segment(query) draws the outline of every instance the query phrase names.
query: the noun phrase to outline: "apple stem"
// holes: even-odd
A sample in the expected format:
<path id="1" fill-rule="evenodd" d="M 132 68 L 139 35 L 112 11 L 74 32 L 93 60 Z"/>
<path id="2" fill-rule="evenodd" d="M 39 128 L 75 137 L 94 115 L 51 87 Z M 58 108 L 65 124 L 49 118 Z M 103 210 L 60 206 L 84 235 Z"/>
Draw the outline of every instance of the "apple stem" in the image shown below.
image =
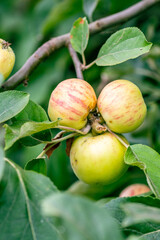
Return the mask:
<path id="1" fill-rule="evenodd" d="M 113 132 L 106 126 L 108 131 L 118 139 L 127 149 L 130 145 L 124 142 L 118 135 Z"/>
<path id="2" fill-rule="evenodd" d="M 59 132 L 54 136 L 55 137 L 51 140 L 59 139 L 62 135 L 66 133 L 66 131 L 64 130 Z"/>
<path id="3" fill-rule="evenodd" d="M 88 123 L 85 127 L 80 130 L 79 130 L 65 126 L 58 125 L 57 128 L 68 131 L 69 132 L 74 132 L 78 133 L 82 135 L 85 135 L 90 131 L 91 127 Z"/>
<path id="4" fill-rule="evenodd" d="M 53 139 L 51 143 L 54 143 L 52 144 L 51 144 L 47 147 L 49 148 L 47 148 L 40 153 L 37 157 L 36 159 L 41 158 L 43 158 L 47 151 L 51 148 L 57 143 L 61 142 L 70 138 L 74 137 L 78 135 L 78 133 L 74 133 L 67 135 L 67 136 L 56 139 Z"/>

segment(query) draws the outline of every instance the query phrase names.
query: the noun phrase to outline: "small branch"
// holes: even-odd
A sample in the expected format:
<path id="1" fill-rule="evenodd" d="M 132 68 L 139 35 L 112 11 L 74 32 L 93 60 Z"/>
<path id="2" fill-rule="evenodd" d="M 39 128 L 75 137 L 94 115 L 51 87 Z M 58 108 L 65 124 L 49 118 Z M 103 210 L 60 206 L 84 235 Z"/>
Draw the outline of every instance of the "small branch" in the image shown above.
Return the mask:
<path id="1" fill-rule="evenodd" d="M 89 25 L 90 33 L 91 34 L 99 32 L 103 30 L 108 27 L 112 27 L 114 25 L 122 23 L 129 20 L 130 19 L 138 15 L 146 10 L 155 4 L 159 2 L 160 2 L 160 0 L 143 0 L 139 2 L 126 9 L 122 11 L 109 16 L 98 20 L 93 22 Z"/>
<path id="2" fill-rule="evenodd" d="M 70 42 L 68 45 L 68 48 L 69 52 L 74 64 L 77 77 L 77 78 L 82 79 L 84 79 L 83 76 L 81 68 L 82 65 L 80 61 L 79 60 L 78 56 L 74 49 L 73 50 L 72 46 Z"/>
<path id="3" fill-rule="evenodd" d="M 45 43 L 34 52 L 33 55 L 30 56 L 26 62 L 21 68 L 19 71 L 18 71 L 5 82 L 4 83 L 2 86 L 3 89 L 13 89 L 17 86 L 21 84 L 26 78 L 27 80 L 29 76 L 35 69 L 45 58 L 49 57 L 50 54 L 56 50 L 64 46 L 66 46 L 65 45 L 69 38 L 69 34 L 66 34 L 61 36 L 53 38 Z"/>
<path id="4" fill-rule="evenodd" d="M 29 76 L 40 63 L 52 53 L 56 50 L 62 47 L 67 45 L 69 41 L 70 33 L 53 38 L 45 43 L 37 50 L 31 56 L 22 67 L 21 69 L 12 76 L 2 85 L 3 89 L 13 89 L 20 84 L 26 79 L 29 77 Z M 97 33 L 109 27 L 111 27 L 117 24 L 125 22 L 143 12 L 160 1 L 160 0 L 143 0 L 126 9 L 120 12 L 104 18 L 98 20 L 89 24 L 89 28 L 90 34 L 91 34 Z"/>

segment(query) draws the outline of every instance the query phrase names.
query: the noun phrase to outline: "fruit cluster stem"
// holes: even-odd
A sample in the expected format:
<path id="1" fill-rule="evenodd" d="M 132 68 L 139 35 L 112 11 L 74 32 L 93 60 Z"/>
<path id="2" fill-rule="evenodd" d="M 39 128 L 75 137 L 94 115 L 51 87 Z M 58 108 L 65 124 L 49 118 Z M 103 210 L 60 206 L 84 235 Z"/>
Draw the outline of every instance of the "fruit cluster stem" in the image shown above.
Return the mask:
<path id="1" fill-rule="evenodd" d="M 107 127 L 103 124 L 103 119 L 101 117 L 97 116 L 94 115 L 94 113 L 90 113 L 88 119 L 89 117 L 89 121 L 91 125 L 93 135 L 94 134 L 100 134 L 107 131 Z"/>
<path id="2" fill-rule="evenodd" d="M 77 54 L 73 48 L 72 47 L 71 43 L 68 44 L 68 48 L 71 58 L 72 58 L 76 73 L 77 78 L 82 79 L 84 79 L 82 71 L 82 64 L 79 59 Z"/>

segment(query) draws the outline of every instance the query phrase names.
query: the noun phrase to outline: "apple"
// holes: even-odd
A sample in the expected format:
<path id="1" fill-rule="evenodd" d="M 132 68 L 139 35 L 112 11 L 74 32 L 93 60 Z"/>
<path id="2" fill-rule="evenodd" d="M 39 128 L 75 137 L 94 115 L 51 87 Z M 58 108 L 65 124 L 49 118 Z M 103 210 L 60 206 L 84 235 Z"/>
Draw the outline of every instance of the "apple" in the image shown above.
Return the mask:
<path id="1" fill-rule="evenodd" d="M 115 181 L 122 176 L 127 169 L 127 166 L 124 161 L 124 155 L 126 151 L 126 148 L 112 133 L 106 132 L 102 134 L 94 136 L 90 133 L 84 136 L 80 136 L 75 139 L 71 147 L 70 154 L 70 161 L 74 172 L 79 179 L 84 182 L 88 184 L 97 184 L 106 185 L 111 183 Z M 124 140 L 122 141 L 128 142 L 124 137 L 120 136 Z"/>
<path id="2" fill-rule="evenodd" d="M 82 128 L 86 125 L 87 121 L 87 117 L 90 111 L 91 111 L 96 107 L 97 99 L 94 90 L 90 84 L 83 80 L 72 78 L 74 79 L 69 79 L 65 80 L 58 84 L 58 86 L 56 87 L 52 93 L 49 101 L 48 112 L 50 119 L 53 121 L 57 120 L 57 118 L 60 118 L 60 124 L 64 126 L 66 126 L 77 129 L 81 129 Z"/>
<path id="3" fill-rule="evenodd" d="M 138 128 L 143 122 L 146 115 L 146 106 L 142 95 L 140 90 L 136 85 L 131 82 L 127 80 L 123 80 L 119 79 L 121 80 L 116 80 L 110 83 L 104 87 L 98 98 L 97 104 L 99 112 L 100 112 L 108 127 L 113 131 L 117 133 L 125 133 L 130 132 Z"/>
<path id="4" fill-rule="evenodd" d="M 9 76 L 13 68 L 15 61 L 15 55 L 13 51 L 9 46 L 8 42 L 4 41 L 6 40 L 0 39 L 0 71 L 1 77 L 3 81 Z"/>
<path id="5" fill-rule="evenodd" d="M 146 193 L 150 191 L 151 191 L 149 187 L 143 184 L 133 184 L 127 187 L 120 193 L 119 197 L 128 197 L 135 196 Z"/>

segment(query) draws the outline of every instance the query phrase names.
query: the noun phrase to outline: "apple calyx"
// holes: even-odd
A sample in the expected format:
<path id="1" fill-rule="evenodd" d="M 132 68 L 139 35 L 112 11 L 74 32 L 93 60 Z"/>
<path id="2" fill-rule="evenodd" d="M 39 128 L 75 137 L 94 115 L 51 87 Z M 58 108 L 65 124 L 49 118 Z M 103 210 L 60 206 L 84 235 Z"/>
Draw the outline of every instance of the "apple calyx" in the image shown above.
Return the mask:
<path id="1" fill-rule="evenodd" d="M 107 131 L 108 128 L 107 127 L 104 123 L 104 121 L 102 117 L 100 116 L 99 115 L 97 112 L 93 112 L 89 114 L 88 118 L 90 125 L 92 129 L 92 134 L 94 135 L 101 134 Z"/>
<path id="2" fill-rule="evenodd" d="M 1 44 L 2 44 L 2 49 L 8 49 L 11 44 L 12 46 L 12 44 L 4 40 L 3 41 Z"/>

